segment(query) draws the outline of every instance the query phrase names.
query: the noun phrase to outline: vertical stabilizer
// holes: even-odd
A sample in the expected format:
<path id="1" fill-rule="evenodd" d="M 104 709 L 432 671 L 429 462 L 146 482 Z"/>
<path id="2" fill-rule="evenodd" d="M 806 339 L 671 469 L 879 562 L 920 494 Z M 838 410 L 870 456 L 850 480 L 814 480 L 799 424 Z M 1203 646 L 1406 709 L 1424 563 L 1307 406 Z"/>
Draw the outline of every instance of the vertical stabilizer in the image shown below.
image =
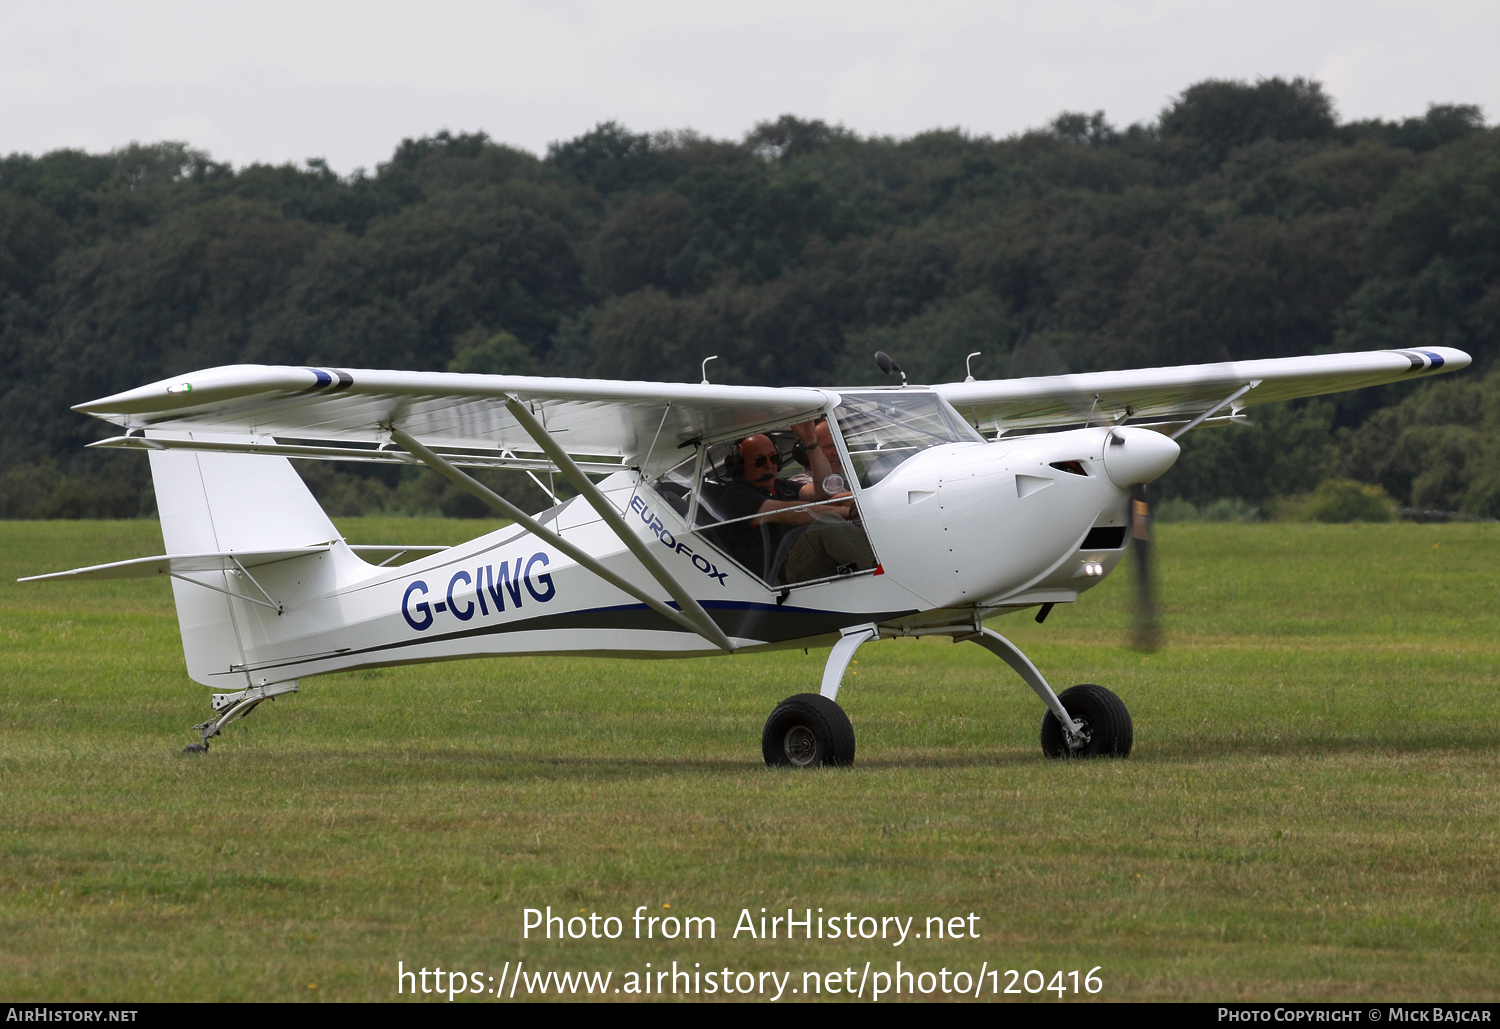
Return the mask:
<path id="1" fill-rule="evenodd" d="M 277 456 L 230 454 L 176 450 L 149 453 L 166 553 L 170 555 L 217 553 L 310 546 L 340 539 L 339 534 L 287 459 Z M 245 676 L 230 669 L 245 663 L 241 627 L 236 623 L 236 607 L 241 604 L 222 593 L 174 578 L 174 596 L 189 675 L 197 682 L 228 689 L 245 688 Z M 200 578 L 222 588 L 230 588 L 227 573 L 208 573 Z"/>

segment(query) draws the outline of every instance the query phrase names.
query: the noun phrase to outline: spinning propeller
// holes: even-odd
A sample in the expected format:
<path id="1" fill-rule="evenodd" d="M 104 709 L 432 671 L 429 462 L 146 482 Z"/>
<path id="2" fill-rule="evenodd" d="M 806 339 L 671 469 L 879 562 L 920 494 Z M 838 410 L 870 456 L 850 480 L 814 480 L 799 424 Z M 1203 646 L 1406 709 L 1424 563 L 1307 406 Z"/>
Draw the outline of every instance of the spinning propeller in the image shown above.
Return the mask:
<path id="1" fill-rule="evenodd" d="M 1104 463 L 1111 480 L 1119 488 L 1127 492 L 1125 518 L 1133 562 L 1130 647 L 1145 652 L 1155 651 L 1161 644 L 1162 630 L 1155 597 L 1155 585 L 1152 564 L 1154 545 L 1150 528 L 1150 503 L 1146 484 L 1159 476 L 1174 462 L 1179 451 L 1176 442 L 1170 436 L 1142 427 L 1116 427 L 1110 431 L 1104 450 Z"/>
<path id="2" fill-rule="evenodd" d="M 1133 559 L 1133 592 L 1130 643 L 1132 648 L 1142 652 L 1153 652 L 1161 646 L 1161 626 L 1155 601 L 1152 557 L 1154 545 L 1149 532 L 1150 512 L 1147 489 L 1144 484 L 1132 485 L 1127 503 L 1127 522 Z"/>

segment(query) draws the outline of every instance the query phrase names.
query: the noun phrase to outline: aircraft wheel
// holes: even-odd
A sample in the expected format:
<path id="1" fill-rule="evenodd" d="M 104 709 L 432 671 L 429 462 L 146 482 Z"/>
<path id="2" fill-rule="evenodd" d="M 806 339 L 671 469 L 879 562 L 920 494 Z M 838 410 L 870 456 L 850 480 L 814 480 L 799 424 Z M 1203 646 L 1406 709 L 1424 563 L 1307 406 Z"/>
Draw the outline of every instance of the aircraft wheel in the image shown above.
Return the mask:
<path id="1" fill-rule="evenodd" d="M 805 693 L 787 698 L 773 710 L 764 727 L 762 739 L 763 756 L 767 765 L 774 767 L 809 767 L 821 765 L 851 765 L 855 755 L 855 738 L 852 725 L 841 707 L 819 694 Z"/>
<path id="2" fill-rule="evenodd" d="M 1081 746 L 1074 748 L 1068 745 L 1058 718 L 1049 710 L 1044 716 L 1041 727 L 1041 743 L 1044 754 L 1052 758 L 1070 757 L 1081 758 L 1108 756 L 1123 758 L 1129 754 L 1133 743 L 1133 729 L 1128 710 L 1118 696 L 1106 688 L 1093 684 L 1079 684 L 1059 693 L 1059 700 L 1075 721 L 1082 723 L 1087 738 Z"/>
<path id="3" fill-rule="evenodd" d="M 181 753 L 186 754 L 194 754 L 207 753 L 208 749 L 207 745 L 203 743 L 193 743 L 184 747 Z"/>

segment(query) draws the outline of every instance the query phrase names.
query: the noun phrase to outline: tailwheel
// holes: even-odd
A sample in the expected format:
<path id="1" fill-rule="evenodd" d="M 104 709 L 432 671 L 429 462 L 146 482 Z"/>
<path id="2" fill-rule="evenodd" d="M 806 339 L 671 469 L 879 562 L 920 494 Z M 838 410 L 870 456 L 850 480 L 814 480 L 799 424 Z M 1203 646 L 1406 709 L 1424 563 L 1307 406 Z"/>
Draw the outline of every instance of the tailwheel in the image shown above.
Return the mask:
<path id="1" fill-rule="evenodd" d="M 852 725 L 842 708 L 833 701 L 818 694 L 807 693 L 793 696 L 783 701 L 773 710 L 764 727 L 762 739 L 763 756 L 767 765 L 774 767 L 809 767 L 823 765 L 839 766 L 852 764 L 855 754 L 855 738 Z"/>
<path id="2" fill-rule="evenodd" d="M 1050 758 L 1070 757 L 1081 758 L 1107 756 L 1123 758 L 1129 754 L 1133 743 L 1133 728 L 1128 711 L 1119 697 L 1106 688 L 1093 684 L 1079 684 L 1064 691 L 1057 697 L 1067 712 L 1081 727 L 1081 732 L 1068 737 L 1056 715 L 1049 711 L 1044 716 L 1041 727 L 1041 743 L 1044 754 Z"/>

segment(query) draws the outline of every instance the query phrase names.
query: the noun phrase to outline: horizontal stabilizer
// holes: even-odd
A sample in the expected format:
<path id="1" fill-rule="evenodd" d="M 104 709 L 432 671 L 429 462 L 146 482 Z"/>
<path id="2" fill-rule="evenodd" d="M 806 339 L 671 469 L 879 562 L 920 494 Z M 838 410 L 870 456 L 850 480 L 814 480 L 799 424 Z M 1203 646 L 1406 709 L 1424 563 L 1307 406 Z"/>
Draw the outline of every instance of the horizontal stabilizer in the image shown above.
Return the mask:
<path id="1" fill-rule="evenodd" d="M 154 556 L 85 567 L 19 579 L 20 582 L 59 580 L 94 580 L 140 578 L 187 573 L 247 569 L 329 551 L 332 543 L 287 549 Z M 429 554 L 443 551 L 449 547 L 428 545 L 404 546 L 356 545 L 348 548 L 367 560 L 383 557 L 387 561 L 404 554 Z"/>
<path id="2" fill-rule="evenodd" d="M 19 579 L 20 582 L 58 580 L 92 580 L 142 578 L 183 573 L 233 570 L 237 567 L 249 568 L 325 552 L 331 548 L 332 543 L 314 546 L 265 551 L 253 551 L 154 556 L 85 567 Z"/>

